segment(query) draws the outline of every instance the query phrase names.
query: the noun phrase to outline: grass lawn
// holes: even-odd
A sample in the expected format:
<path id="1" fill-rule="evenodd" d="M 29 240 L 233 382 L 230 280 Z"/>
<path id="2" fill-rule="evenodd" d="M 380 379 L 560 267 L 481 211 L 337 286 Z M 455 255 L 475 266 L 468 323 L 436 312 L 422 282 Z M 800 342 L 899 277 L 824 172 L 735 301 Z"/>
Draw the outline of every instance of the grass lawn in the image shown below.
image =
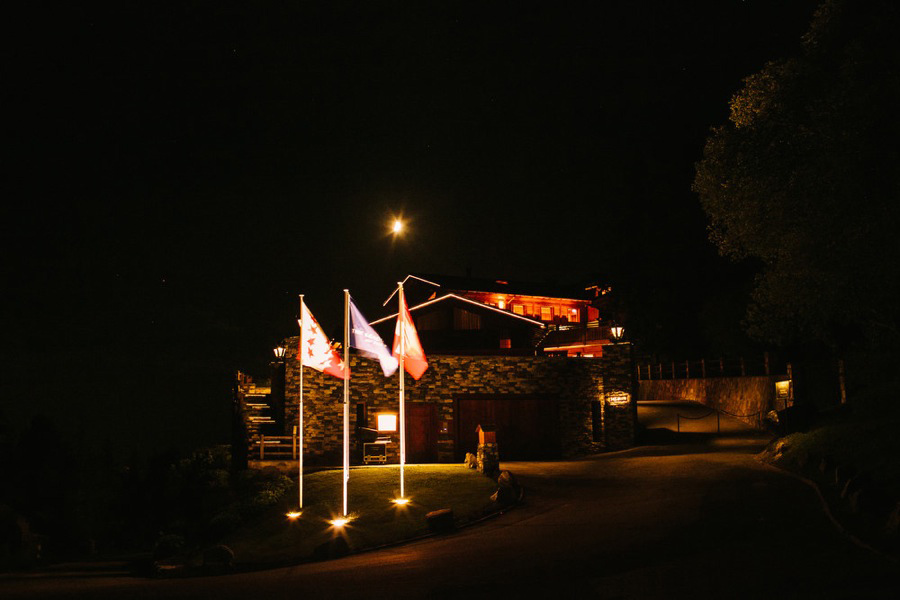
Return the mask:
<path id="1" fill-rule="evenodd" d="M 250 564 L 298 562 L 311 557 L 316 547 L 339 535 L 344 535 L 352 551 L 363 549 L 411 538 L 428 532 L 424 514 L 444 507 L 452 509 L 458 525 L 477 519 L 498 509 L 489 497 L 496 489 L 496 482 L 475 471 L 456 464 L 450 465 L 407 465 L 405 469 L 405 492 L 411 503 L 404 506 L 393 504 L 391 499 L 399 496 L 399 465 L 351 467 L 348 485 L 348 505 L 353 521 L 343 528 L 343 532 L 336 531 L 327 521 L 343 513 L 343 470 L 337 469 L 304 475 L 304 505 L 301 518 L 289 520 L 284 513 L 297 507 L 296 487 L 274 507 L 231 534 L 225 542 L 235 553 L 236 563 Z"/>

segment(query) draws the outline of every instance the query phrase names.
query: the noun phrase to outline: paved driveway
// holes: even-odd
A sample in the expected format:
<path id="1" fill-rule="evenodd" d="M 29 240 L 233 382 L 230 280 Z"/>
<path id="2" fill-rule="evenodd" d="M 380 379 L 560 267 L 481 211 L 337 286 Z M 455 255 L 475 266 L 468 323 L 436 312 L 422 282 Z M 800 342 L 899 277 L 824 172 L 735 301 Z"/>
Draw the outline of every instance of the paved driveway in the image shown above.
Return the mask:
<path id="1" fill-rule="evenodd" d="M 704 409 L 691 405 L 641 405 L 641 418 L 648 428 L 647 445 L 622 452 L 569 461 L 507 463 L 527 488 L 526 504 L 496 519 L 448 536 L 328 562 L 233 576 L 160 581 L 131 578 L 49 578 L 0 580 L 0 597 L 167 598 L 665 598 L 800 598 L 900 597 L 900 580 L 896 564 L 856 546 L 837 533 L 822 511 L 816 493 L 800 481 L 759 463 L 754 457 L 766 440 L 729 420 L 726 435 L 712 437 L 702 424 L 680 436 L 668 429 L 676 413 L 701 415 Z"/>

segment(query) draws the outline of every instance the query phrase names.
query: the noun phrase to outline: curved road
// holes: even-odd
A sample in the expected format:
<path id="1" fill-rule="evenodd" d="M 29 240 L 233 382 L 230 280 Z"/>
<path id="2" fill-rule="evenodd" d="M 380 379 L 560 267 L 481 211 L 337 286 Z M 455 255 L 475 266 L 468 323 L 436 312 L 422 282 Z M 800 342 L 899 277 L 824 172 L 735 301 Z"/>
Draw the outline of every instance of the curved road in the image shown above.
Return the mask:
<path id="1" fill-rule="evenodd" d="M 504 463 L 519 478 L 528 493 L 524 505 L 486 523 L 450 535 L 332 561 L 253 573 L 175 580 L 151 580 L 123 577 L 9 577 L 0 579 L 0 597 L 7 598 L 329 598 L 660 598 L 683 597 L 741 598 L 900 598 L 900 572 L 896 563 L 858 547 L 839 534 L 825 516 L 815 491 L 799 480 L 758 462 L 754 457 L 768 440 L 737 422 L 722 418 L 722 435 L 715 436 L 715 417 L 683 422 L 682 434 L 675 433 L 675 413 L 702 415 L 705 409 L 696 405 L 645 402 L 638 410 L 646 428 L 645 445 L 626 451 L 569 461 Z"/>

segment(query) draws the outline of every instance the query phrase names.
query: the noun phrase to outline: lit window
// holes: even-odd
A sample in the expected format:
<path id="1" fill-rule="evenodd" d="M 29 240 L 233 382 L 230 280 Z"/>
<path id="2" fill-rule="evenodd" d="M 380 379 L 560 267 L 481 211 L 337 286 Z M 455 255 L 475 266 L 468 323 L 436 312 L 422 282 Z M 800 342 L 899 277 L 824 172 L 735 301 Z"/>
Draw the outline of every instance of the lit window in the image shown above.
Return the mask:
<path id="1" fill-rule="evenodd" d="M 525 316 L 525 309 L 524 305 L 518 304 L 513 304 L 512 306 L 512 310 L 514 314 Z"/>
<path id="2" fill-rule="evenodd" d="M 377 424 L 377 430 L 380 432 L 393 432 L 397 431 L 397 415 L 389 413 L 376 414 Z"/>
<path id="3" fill-rule="evenodd" d="M 511 340 L 509 339 L 500 339 L 500 348 L 503 349 L 510 349 L 511 347 Z"/>
<path id="4" fill-rule="evenodd" d="M 497 307 L 500 309 L 504 309 L 506 308 L 506 304 L 505 300 L 502 299 L 498 301 Z"/>
<path id="5" fill-rule="evenodd" d="M 569 313 L 568 318 L 569 322 L 578 322 L 579 320 L 579 311 L 577 308 L 573 308 L 568 311 L 570 312 Z"/>
<path id="6" fill-rule="evenodd" d="M 540 306 L 540 317 L 542 321 L 552 321 L 554 312 L 553 307 L 549 306 Z"/>

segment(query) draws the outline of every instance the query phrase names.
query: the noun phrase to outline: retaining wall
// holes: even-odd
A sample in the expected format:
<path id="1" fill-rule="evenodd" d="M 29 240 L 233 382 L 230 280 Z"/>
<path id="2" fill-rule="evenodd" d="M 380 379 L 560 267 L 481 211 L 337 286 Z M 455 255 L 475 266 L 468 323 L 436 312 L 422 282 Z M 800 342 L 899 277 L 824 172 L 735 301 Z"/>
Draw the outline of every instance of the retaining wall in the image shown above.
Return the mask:
<path id="1" fill-rule="evenodd" d="M 768 411 L 785 407 L 775 404 L 775 382 L 784 380 L 788 376 L 756 376 L 679 379 L 643 380 L 638 383 L 638 400 L 681 400 L 698 402 L 710 407 L 722 410 L 733 415 L 750 415 L 746 417 L 737 417 L 744 422 L 754 426 L 758 425 L 756 413 L 760 412 L 763 418 Z"/>

